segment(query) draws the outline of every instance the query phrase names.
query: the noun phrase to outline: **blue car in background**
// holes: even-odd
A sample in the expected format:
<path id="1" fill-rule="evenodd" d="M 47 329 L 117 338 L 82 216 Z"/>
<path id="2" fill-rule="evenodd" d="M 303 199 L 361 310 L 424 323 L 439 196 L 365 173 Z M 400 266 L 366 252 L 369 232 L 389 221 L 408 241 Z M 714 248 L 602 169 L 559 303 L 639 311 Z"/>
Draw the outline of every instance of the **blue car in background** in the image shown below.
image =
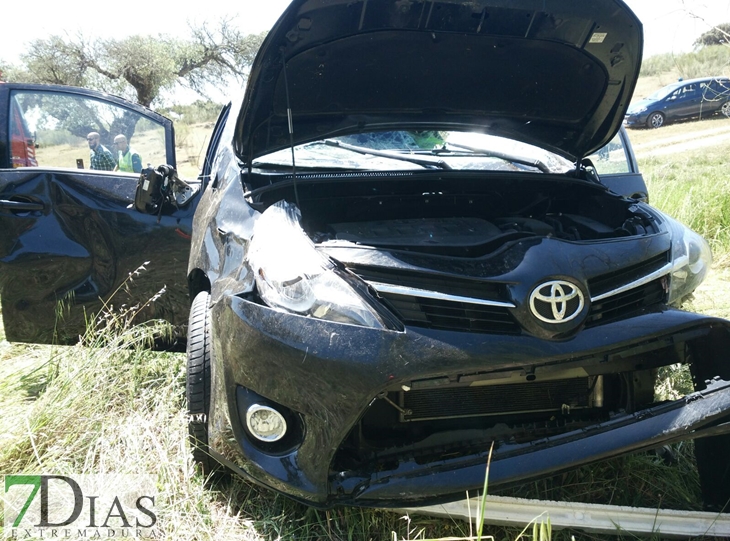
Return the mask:
<path id="1" fill-rule="evenodd" d="M 647 97 L 630 105 L 624 120 L 624 126 L 632 128 L 658 128 L 670 121 L 693 118 L 703 118 L 720 113 L 730 118 L 730 79 L 723 77 L 710 77 L 687 80 L 682 80 L 666 86 Z"/>

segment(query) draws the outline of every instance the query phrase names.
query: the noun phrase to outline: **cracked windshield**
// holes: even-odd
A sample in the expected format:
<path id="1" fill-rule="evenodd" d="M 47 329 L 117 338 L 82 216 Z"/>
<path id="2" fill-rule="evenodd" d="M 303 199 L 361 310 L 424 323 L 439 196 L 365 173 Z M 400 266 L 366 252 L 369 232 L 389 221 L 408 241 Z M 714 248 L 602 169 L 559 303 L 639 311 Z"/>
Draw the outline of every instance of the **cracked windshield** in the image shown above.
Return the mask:
<path id="1" fill-rule="evenodd" d="M 295 166 L 302 169 L 373 170 L 377 171 L 438 169 L 447 170 L 483 170 L 509 172 L 564 173 L 575 167 L 565 158 L 535 146 L 503 137 L 479 133 L 448 131 L 388 131 L 384 132 L 370 132 L 321 140 L 296 146 L 293 153 Z M 627 158 L 619 135 L 590 157 L 598 172 L 613 174 L 628 171 Z M 284 149 L 256 159 L 253 165 L 259 168 L 288 171 L 292 166 L 292 149 Z"/>

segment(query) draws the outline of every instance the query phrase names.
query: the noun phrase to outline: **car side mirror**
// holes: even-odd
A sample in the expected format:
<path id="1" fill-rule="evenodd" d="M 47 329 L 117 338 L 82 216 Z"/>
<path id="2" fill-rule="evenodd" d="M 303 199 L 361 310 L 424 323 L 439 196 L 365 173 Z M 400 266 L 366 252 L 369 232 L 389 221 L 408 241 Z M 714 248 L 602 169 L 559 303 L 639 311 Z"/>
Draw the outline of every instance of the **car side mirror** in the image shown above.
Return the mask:
<path id="1" fill-rule="evenodd" d="M 141 171 L 136 190 L 134 206 L 137 211 L 148 214 L 160 216 L 164 213 L 170 213 L 177 209 L 186 205 L 199 190 L 199 186 L 189 184 L 178 177 L 175 168 L 169 165 L 161 165 L 156 168 L 148 167 Z"/>
<path id="2" fill-rule="evenodd" d="M 135 209 L 140 212 L 147 214 L 158 214 L 165 199 L 163 192 L 164 186 L 164 177 L 151 167 L 142 170 L 138 181 L 135 196 Z"/>

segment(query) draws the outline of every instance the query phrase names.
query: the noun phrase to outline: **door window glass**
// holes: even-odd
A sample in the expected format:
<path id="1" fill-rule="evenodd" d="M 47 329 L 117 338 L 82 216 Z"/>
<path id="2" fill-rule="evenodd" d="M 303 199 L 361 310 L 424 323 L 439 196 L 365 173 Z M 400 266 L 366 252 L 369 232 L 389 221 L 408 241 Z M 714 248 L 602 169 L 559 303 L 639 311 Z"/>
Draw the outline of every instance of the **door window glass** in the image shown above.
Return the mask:
<path id="1" fill-rule="evenodd" d="M 713 100 L 719 98 L 717 97 L 726 96 L 730 91 L 730 85 L 728 80 L 712 80 L 707 86 L 706 99 L 709 99 Z"/>
<path id="2" fill-rule="evenodd" d="M 78 95 L 55 92 L 17 91 L 11 98 L 10 131 L 13 144 L 12 167 L 25 167 L 34 166 L 58 168 L 72 168 L 123 173 L 138 176 L 139 170 L 149 164 L 166 163 L 166 143 L 164 126 L 132 110 L 113 104 Z M 33 153 L 33 159 L 26 159 L 29 153 Z M 21 147 L 20 141 L 25 141 L 25 148 Z"/>
<path id="3" fill-rule="evenodd" d="M 619 132 L 610 142 L 589 157 L 599 175 L 614 174 L 623 174 L 631 172 L 630 166 L 625 147 L 621 138 Z"/>
<path id="4" fill-rule="evenodd" d="M 681 96 L 679 96 L 683 99 L 689 99 L 695 97 L 697 90 L 696 85 L 694 84 L 690 84 L 683 87 L 682 86 L 681 92 Z"/>

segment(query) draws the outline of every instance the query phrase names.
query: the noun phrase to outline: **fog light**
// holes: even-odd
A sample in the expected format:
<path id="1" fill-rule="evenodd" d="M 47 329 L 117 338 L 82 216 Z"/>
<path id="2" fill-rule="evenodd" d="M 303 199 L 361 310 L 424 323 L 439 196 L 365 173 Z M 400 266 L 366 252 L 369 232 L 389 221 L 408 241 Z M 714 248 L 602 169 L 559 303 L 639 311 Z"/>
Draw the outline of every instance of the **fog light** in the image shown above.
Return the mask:
<path id="1" fill-rule="evenodd" d="M 256 438 L 265 442 L 274 442 L 280 440 L 285 434 L 287 429 L 287 425 L 283 416 L 276 410 L 268 406 L 257 404 L 253 404 L 248 409 L 246 415 L 247 426 L 251 434 Z"/>

